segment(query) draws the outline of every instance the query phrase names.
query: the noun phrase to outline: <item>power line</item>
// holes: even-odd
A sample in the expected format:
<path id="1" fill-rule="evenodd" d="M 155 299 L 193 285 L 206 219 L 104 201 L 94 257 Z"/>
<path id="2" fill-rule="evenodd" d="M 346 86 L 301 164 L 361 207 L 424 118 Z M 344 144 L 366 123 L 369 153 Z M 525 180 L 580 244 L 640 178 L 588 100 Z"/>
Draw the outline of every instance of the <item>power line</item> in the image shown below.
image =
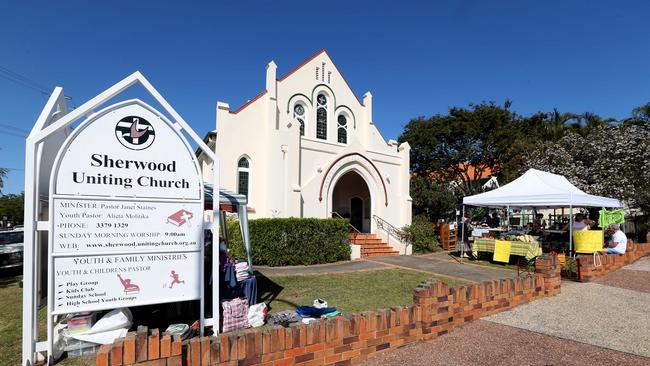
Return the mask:
<path id="1" fill-rule="evenodd" d="M 32 79 L 20 74 L 5 67 L 0 66 L 0 77 L 1 77 L 39 92 L 45 95 L 49 95 L 50 93 L 47 88 Z"/>
<path id="2" fill-rule="evenodd" d="M 6 67 L 0 65 L 0 77 L 18 84 L 31 89 L 40 93 L 44 97 L 49 97 L 51 93 L 48 88 L 28 77 L 12 70 Z M 72 106 L 72 110 L 76 108 L 76 104 L 72 101 L 72 97 L 67 95 L 63 95 L 65 99 L 70 101 Z"/>
<path id="3" fill-rule="evenodd" d="M 27 135 L 25 134 L 21 134 L 10 131 L 1 131 L 0 129 L 0 134 L 3 134 L 16 137 L 27 138 Z"/>
<path id="4" fill-rule="evenodd" d="M 18 128 L 13 126 L 1 123 L 0 124 L 0 128 L 4 128 L 9 129 L 20 132 L 24 133 L 28 133 L 31 132 L 25 129 Z"/>

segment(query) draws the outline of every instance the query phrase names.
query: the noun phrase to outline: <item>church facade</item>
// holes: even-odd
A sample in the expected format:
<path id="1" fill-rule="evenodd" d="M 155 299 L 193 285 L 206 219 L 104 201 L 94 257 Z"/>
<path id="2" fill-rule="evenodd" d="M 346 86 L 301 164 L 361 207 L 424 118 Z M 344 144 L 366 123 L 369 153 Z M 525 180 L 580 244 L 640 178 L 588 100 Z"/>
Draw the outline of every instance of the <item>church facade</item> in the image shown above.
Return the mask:
<path id="1" fill-rule="evenodd" d="M 409 144 L 383 138 L 373 120 L 373 107 L 372 96 L 369 91 L 359 100 L 325 50 L 321 50 L 284 76 L 277 78 L 277 66 L 272 60 L 266 67 L 266 89 L 234 111 L 227 103 L 218 102 L 216 109 L 216 130 L 205 137 L 209 145 L 213 144 L 220 159 L 219 171 L 221 187 L 248 196 L 250 217 L 301 217 L 326 218 L 340 216 L 349 219 L 351 224 L 362 233 L 374 233 L 389 240 L 389 244 L 401 254 L 409 254 L 411 249 L 387 234 L 387 227 L 402 227 L 411 223 L 411 199 L 409 193 Z M 211 180 L 211 163 L 199 155 L 205 181 Z"/>

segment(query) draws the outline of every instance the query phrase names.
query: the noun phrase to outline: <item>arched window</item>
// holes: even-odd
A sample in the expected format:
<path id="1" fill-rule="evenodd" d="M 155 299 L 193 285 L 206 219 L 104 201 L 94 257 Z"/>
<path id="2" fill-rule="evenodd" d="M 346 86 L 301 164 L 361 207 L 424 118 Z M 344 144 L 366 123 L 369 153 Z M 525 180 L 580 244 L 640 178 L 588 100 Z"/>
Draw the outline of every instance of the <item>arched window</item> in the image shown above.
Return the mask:
<path id="1" fill-rule="evenodd" d="M 305 124 L 306 116 L 305 109 L 303 105 L 299 103 L 297 103 L 294 107 L 294 118 L 299 122 L 300 126 L 300 136 L 304 136 L 305 134 Z"/>
<path id="2" fill-rule="evenodd" d="M 327 97 L 323 94 L 319 94 L 317 97 L 316 135 L 317 139 L 327 139 L 327 114 L 328 102 Z"/>
<path id="3" fill-rule="evenodd" d="M 337 131 L 337 139 L 339 143 L 347 144 L 347 119 L 345 115 L 344 114 L 340 114 L 337 120 L 338 124 Z"/>
<path id="4" fill-rule="evenodd" d="M 243 157 L 238 160 L 237 175 L 237 193 L 244 195 L 248 198 L 250 191 L 250 162 L 248 158 Z"/>

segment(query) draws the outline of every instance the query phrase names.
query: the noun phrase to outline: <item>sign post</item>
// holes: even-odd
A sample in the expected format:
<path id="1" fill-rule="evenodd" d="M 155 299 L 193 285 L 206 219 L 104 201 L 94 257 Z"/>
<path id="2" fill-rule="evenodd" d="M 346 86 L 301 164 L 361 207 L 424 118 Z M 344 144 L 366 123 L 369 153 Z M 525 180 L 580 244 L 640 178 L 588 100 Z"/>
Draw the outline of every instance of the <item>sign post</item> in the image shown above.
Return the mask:
<path id="1" fill-rule="evenodd" d="M 32 365 L 36 352 L 48 351 L 48 363 L 53 362 L 53 337 L 55 316 L 62 314 L 103 310 L 132 306 L 192 300 L 200 300 L 201 334 L 204 326 L 204 201 L 203 184 L 197 159 L 183 131 L 218 165 L 217 157 L 140 73 L 136 72 L 54 123 L 37 125 L 28 138 L 26 147 L 25 274 L 23 330 L 23 365 Z M 54 134 L 88 115 L 59 146 L 57 157 L 49 164 L 48 221 L 40 221 L 38 185 L 38 167 L 43 158 L 34 154 Z M 36 302 L 36 276 L 39 250 L 34 246 L 38 231 L 48 231 L 47 258 L 47 342 L 38 342 L 35 324 Z M 137 99 L 117 103 L 91 114 L 93 110 L 137 82 L 141 83 L 175 121 Z M 212 220 L 211 228 L 218 238 L 219 220 Z M 218 188 L 218 174 L 214 174 L 213 185 Z"/>

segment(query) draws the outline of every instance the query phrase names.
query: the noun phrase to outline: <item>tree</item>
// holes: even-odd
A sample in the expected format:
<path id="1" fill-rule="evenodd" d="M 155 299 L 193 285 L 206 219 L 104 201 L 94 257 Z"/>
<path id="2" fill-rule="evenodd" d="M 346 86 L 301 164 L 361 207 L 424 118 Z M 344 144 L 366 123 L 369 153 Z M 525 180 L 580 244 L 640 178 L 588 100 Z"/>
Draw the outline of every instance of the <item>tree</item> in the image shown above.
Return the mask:
<path id="1" fill-rule="evenodd" d="M 638 125 L 630 124 L 612 125 L 605 123 L 582 133 L 570 132 L 558 141 L 543 141 L 539 143 L 537 149 L 525 157 L 524 169 L 534 168 L 563 175 L 572 183 L 587 193 L 617 198 L 626 202 L 629 207 L 639 208 L 646 212 L 650 212 L 650 146 L 650 125 Z"/>
<path id="2" fill-rule="evenodd" d="M 439 219 L 448 219 L 455 216 L 456 200 L 454 193 L 448 185 L 435 182 L 431 177 L 425 176 L 413 176 L 410 182 L 410 193 L 412 200 L 414 216 L 421 215 L 426 215 L 429 220 L 435 222 Z"/>
<path id="3" fill-rule="evenodd" d="M 507 101 L 501 106 L 491 103 L 472 104 L 467 108 L 451 107 L 448 115 L 436 115 L 430 118 L 417 118 L 410 121 L 399 138 L 401 142 L 408 141 L 411 146 L 411 168 L 418 176 L 431 177 L 440 183 L 454 182 L 461 196 L 474 194 L 481 191 L 481 180 L 487 177 L 489 171 L 492 175 L 502 173 L 503 162 L 516 155 L 512 147 L 514 141 L 521 137 L 521 131 L 517 115 L 509 110 L 511 103 Z"/>
<path id="4" fill-rule="evenodd" d="M 5 179 L 8 172 L 8 169 L 0 167 L 0 192 L 1 194 L 1 189 L 4 188 L 4 179 Z"/>
<path id="5" fill-rule="evenodd" d="M 14 194 L 0 195 L 0 219 L 4 219 L 6 216 L 6 220 L 12 222 L 14 225 L 23 223 L 24 217 L 24 192 L 18 195 Z"/>

